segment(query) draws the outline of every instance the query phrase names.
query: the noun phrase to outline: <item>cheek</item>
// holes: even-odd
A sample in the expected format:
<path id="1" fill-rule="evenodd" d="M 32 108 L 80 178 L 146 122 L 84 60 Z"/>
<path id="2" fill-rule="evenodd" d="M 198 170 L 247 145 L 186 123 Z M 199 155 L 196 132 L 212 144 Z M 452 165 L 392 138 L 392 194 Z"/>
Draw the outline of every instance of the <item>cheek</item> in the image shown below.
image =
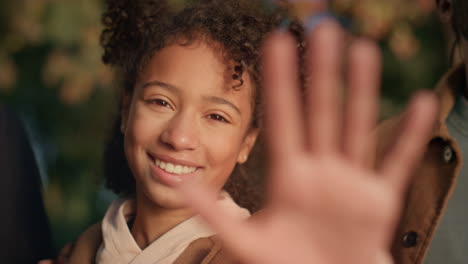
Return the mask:
<path id="1" fill-rule="evenodd" d="M 133 145 L 137 146 L 146 144 L 154 137 L 157 132 L 157 127 L 154 122 L 146 121 L 145 119 L 139 118 L 140 119 L 135 119 L 128 123 L 129 126 L 126 132 L 125 138 Z"/>
<path id="2" fill-rule="evenodd" d="M 216 135 L 214 135 L 207 139 L 205 146 L 207 150 L 208 161 L 213 170 L 214 170 L 213 183 L 217 187 L 221 187 L 225 182 L 230 175 L 237 161 L 238 156 L 240 149 L 242 138 L 238 133 L 219 133 Z"/>
<path id="3" fill-rule="evenodd" d="M 146 161 L 146 155 L 145 150 L 155 142 L 156 142 L 159 132 L 161 126 L 158 121 L 150 117 L 152 116 L 147 114 L 140 108 L 136 107 L 131 110 L 128 119 L 124 137 L 124 143 L 125 153 L 130 166 L 133 172 L 135 173 L 136 165 L 137 164 L 142 161 Z"/>
<path id="4" fill-rule="evenodd" d="M 155 141 L 159 135 L 168 117 L 157 116 L 142 103 L 136 102 L 131 109 L 128 120 L 127 125 L 126 135 L 133 143 L 140 144 L 149 144 Z"/>

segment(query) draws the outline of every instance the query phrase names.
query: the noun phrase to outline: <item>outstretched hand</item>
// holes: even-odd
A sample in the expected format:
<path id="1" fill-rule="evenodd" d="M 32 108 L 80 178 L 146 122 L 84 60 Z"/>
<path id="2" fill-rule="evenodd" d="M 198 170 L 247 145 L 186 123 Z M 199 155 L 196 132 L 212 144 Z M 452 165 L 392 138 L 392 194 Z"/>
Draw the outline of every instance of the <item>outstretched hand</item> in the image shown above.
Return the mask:
<path id="1" fill-rule="evenodd" d="M 348 57 L 343 54 L 343 38 L 339 27 L 331 22 L 321 25 L 308 39 L 307 70 L 307 85 L 305 93 L 300 92 L 298 82 L 296 45 L 292 37 L 284 33 L 275 33 L 265 42 L 263 69 L 267 143 L 270 160 L 268 170 L 269 180 L 265 208 L 246 222 L 235 218 L 215 206 L 216 191 L 193 183 L 181 185 L 180 189 L 189 197 L 189 203 L 200 213 L 219 235 L 227 249 L 243 262 L 259 264 L 310 263 L 392 263 L 389 251 L 393 233 L 401 211 L 404 193 L 412 171 L 424 152 L 434 122 L 437 108 L 435 99 L 431 94 L 423 93 L 414 96 L 405 114 L 399 136 L 379 168 L 374 169 L 371 160 L 375 142 L 374 130 L 378 111 L 378 90 L 380 79 L 380 55 L 376 45 L 367 40 L 357 40 L 351 45 Z M 343 104 L 340 78 L 343 57 L 347 58 L 347 87 Z"/>

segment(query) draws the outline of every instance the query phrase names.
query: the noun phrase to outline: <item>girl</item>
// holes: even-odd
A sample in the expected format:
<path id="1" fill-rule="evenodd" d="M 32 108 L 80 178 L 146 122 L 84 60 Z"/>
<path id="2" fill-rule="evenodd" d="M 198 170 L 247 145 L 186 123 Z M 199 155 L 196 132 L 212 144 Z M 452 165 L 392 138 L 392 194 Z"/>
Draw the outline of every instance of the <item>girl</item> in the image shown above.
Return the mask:
<path id="1" fill-rule="evenodd" d="M 281 22 L 277 15 L 264 13 L 258 4 L 247 1 L 200 1 L 182 10 L 175 10 L 165 1 L 137 1 L 113 0 L 107 2 L 107 9 L 103 15 L 104 30 L 101 37 L 104 50 L 103 62 L 117 68 L 121 78 L 123 87 L 120 110 L 115 132 L 106 153 L 106 181 L 109 188 L 123 197 L 110 206 L 100 226 L 102 236 L 92 249 L 89 242 L 78 243 L 71 258 L 71 262 L 84 263 L 83 256 L 93 256 L 86 261 L 91 262 L 95 258 L 97 263 L 198 263 L 207 258 L 210 249 L 220 248 L 215 240 L 209 239 L 214 233 L 208 229 L 185 203 L 184 197 L 173 187 L 177 183 L 190 180 L 221 190 L 217 204 L 229 210 L 239 218 L 247 218 L 251 213 L 238 205 L 254 210 L 259 200 L 255 195 L 254 179 L 242 174 L 240 168 L 233 175 L 233 170 L 246 162 L 259 134 L 261 113 L 259 105 L 260 91 L 260 45 L 266 35 Z M 85 251 L 80 249 L 81 244 L 89 246 Z"/>
<path id="2" fill-rule="evenodd" d="M 419 96 L 412 106 L 407 117 L 410 121 L 382 168 L 377 171 L 371 169 L 366 157 L 373 144 L 369 131 L 374 127 L 379 63 L 376 47 L 365 41 L 359 41 L 350 48 L 350 100 L 346 107 L 343 135 L 338 134 L 341 117 L 336 110 L 341 37 L 336 25 L 328 24 L 319 28 L 309 42 L 309 86 L 304 107 L 297 91 L 297 42 L 283 33 L 274 34 L 267 42 L 262 54 L 260 46 L 267 34 L 280 23 L 276 16 L 261 14 L 249 1 L 201 1 L 180 11 L 174 11 L 161 1 L 130 1 L 116 0 L 107 2 L 102 39 L 105 50 L 104 61 L 120 70 L 124 89 L 116 133 L 107 152 L 114 156 L 124 150 L 125 155 L 107 161 L 107 185 L 123 197 L 110 206 L 101 224 L 92 227 L 81 236 L 71 254 L 70 263 L 231 263 L 213 231 L 204 224 L 189 205 L 197 209 L 220 235 L 226 247 L 245 263 L 382 263 L 389 261 L 388 242 L 400 208 L 400 197 L 406 177 L 426 139 L 434 116 L 433 97 L 426 95 Z M 247 211 L 232 201 L 229 194 L 241 205 L 249 206 L 249 190 L 235 173 L 229 178 L 236 166 L 246 162 L 259 134 L 262 123 L 259 98 L 265 98 L 266 112 L 265 122 L 271 163 L 270 172 L 272 179 L 264 210 L 250 218 L 249 223 L 242 222 L 249 216 Z M 260 54 L 264 56 L 262 81 L 260 74 Z M 264 96 L 260 96 L 263 84 L 266 88 Z"/>

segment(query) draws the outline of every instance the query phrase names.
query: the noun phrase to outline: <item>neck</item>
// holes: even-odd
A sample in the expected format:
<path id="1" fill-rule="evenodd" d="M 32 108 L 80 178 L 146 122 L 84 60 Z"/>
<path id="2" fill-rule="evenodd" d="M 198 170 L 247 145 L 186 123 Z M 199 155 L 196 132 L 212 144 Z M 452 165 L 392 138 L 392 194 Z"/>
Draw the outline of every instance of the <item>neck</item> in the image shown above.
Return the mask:
<path id="1" fill-rule="evenodd" d="M 142 250 L 144 249 L 157 239 L 182 222 L 193 216 L 193 212 L 188 208 L 174 209 L 162 208 L 151 201 L 143 194 L 136 197 L 136 212 L 133 224 L 131 228 L 131 232 L 136 242 Z"/>

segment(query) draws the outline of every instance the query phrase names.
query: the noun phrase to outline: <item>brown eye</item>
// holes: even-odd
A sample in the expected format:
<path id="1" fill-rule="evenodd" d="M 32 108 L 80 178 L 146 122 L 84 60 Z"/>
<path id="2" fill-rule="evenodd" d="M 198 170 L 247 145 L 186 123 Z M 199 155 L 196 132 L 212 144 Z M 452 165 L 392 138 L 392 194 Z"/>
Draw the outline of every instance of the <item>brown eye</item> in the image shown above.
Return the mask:
<path id="1" fill-rule="evenodd" d="M 222 122 L 227 123 L 229 123 L 224 117 L 218 114 L 210 114 L 209 117 L 211 119 Z"/>
<path id="2" fill-rule="evenodd" d="M 169 108 L 171 107 L 169 103 L 166 101 L 162 99 L 151 99 L 146 101 L 149 102 L 147 103 L 153 104 L 164 107 L 168 107 Z"/>

